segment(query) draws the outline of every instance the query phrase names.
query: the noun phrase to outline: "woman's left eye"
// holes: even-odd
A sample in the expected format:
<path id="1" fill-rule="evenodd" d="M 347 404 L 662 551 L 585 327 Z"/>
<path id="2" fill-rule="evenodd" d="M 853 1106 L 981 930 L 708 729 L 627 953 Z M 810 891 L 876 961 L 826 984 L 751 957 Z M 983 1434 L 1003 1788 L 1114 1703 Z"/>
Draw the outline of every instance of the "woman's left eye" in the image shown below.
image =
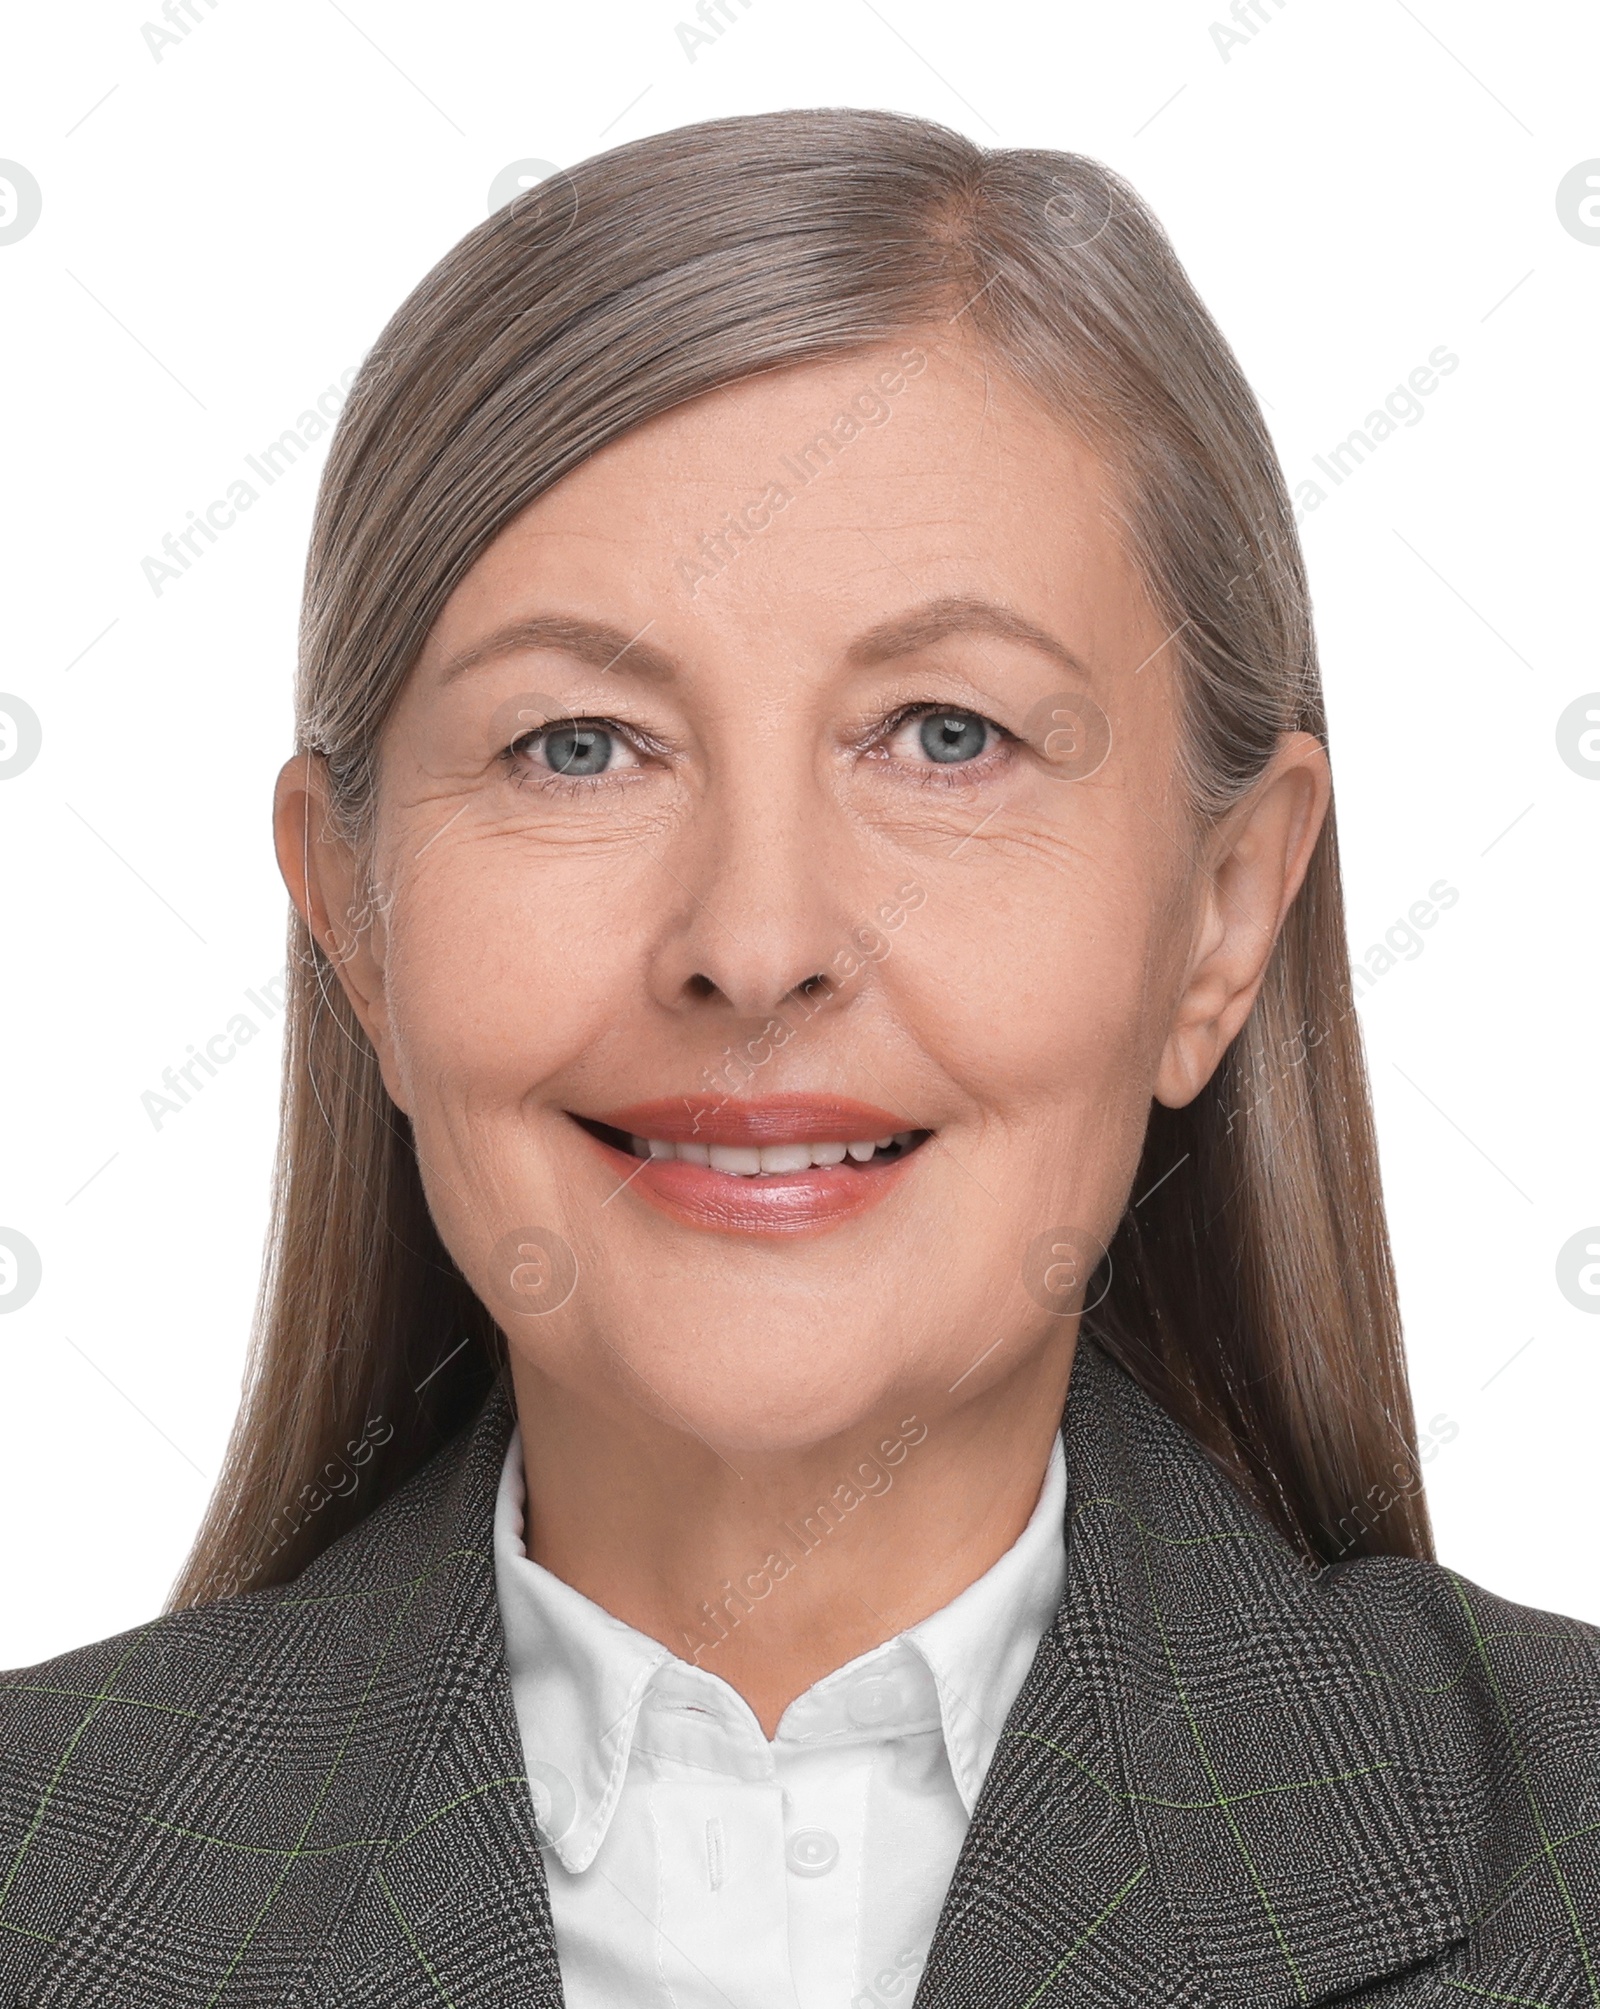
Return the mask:
<path id="1" fill-rule="evenodd" d="M 1001 736 L 999 729 L 980 715 L 963 709 L 926 709 L 903 719 L 890 736 L 890 746 L 897 756 L 921 764 L 928 761 L 944 767 L 969 764 L 991 750 Z"/>

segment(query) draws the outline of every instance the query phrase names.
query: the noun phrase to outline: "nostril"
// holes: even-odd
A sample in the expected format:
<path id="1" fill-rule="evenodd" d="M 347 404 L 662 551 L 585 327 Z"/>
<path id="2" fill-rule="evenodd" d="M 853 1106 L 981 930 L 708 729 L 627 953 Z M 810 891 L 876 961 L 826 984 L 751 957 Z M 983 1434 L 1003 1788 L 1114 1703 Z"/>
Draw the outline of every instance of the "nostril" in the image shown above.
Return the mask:
<path id="1" fill-rule="evenodd" d="M 718 986 L 704 974 L 696 972 L 689 977 L 685 986 L 686 991 L 694 998 L 702 1001 L 717 994 Z"/>

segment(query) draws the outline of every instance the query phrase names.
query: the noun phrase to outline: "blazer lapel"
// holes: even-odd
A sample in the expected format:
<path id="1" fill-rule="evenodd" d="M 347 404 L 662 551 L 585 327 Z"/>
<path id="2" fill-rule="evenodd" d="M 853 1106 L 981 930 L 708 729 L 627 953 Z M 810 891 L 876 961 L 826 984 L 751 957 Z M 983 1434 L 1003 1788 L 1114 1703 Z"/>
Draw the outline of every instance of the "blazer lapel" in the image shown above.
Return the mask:
<path id="1" fill-rule="evenodd" d="M 1088 1342 L 1074 1365 L 1066 1419 L 1068 1578 L 1062 1604 L 1005 1728 L 942 1913 L 916 2009 L 976 2009 L 996 2004 L 1247 2003 L 1265 2009 L 1323 2001 L 1416 1966 L 1466 1936 L 1444 1828 L 1412 1755 L 1422 1747 L 1398 1686 L 1379 1672 L 1384 1656 L 1347 1611 L 1336 1576 L 1315 1579 L 1151 1398 Z"/>
<path id="2" fill-rule="evenodd" d="M 509 1400 L 498 1389 L 470 1434 L 464 1459 L 437 1511 L 430 1564 L 396 1640 L 389 1690 L 395 1705 L 356 1761 L 373 1789 L 381 1793 L 386 1846 L 372 1854 L 306 1991 L 307 2004 L 338 2002 L 342 2009 L 497 2009 L 561 2009 L 563 1999 L 542 1858 L 506 1670 L 493 1567 L 492 1528 L 496 1488 L 513 1418 Z"/>

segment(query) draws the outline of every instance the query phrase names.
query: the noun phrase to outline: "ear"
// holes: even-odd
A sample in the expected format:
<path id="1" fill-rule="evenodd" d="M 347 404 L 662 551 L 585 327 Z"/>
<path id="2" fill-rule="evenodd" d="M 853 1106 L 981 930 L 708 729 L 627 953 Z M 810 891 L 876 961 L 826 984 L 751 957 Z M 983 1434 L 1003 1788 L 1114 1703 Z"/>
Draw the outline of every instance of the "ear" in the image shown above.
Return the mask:
<path id="1" fill-rule="evenodd" d="M 1201 898 L 1189 966 L 1157 1073 L 1154 1094 L 1167 1107 L 1183 1107 L 1201 1091 L 1244 1023 L 1255 1000 L 1283 920 L 1299 890 L 1331 802 L 1331 780 L 1325 748 L 1313 734 L 1284 734 L 1270 763 L 1251 791 L 1217 826 L 1202 862 Z"/>
<path id="2" fill-rule="evenodd" d="M 317 945 L 323 950 L 377 1055 L 388 1094 L 403 1109 L 384 982 L 385 935 L 382 915 L 369 896 L 367 877 L 355 849 L 343 835 L 331 811 L 331 785 L 324 759 L 314 754 L 296 754 L 279 773 L 274 799 L 274 833 L 278 862 L 290 896 Z"/>

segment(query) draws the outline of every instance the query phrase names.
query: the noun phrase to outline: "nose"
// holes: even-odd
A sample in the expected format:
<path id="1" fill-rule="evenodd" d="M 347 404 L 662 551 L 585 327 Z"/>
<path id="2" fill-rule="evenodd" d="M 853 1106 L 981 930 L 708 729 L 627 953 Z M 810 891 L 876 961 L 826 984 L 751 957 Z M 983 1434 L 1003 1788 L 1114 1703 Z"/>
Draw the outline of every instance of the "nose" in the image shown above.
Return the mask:
<path id="1" fill-rule="evenodd" d="M 660 854 L 668 920 L 655 953 L 650 985 L 658 1003 L 674 1011 L 720 1007 L 734 1016 L 763 1019 L 802 994 L 811 1008 L 834 994 L 828 979 L 851 931 L 850 888 L 854 875 L 837 814 L 820 792 L 800 782 L 785 783 L 766 772 L 709 790 L 678 839 Z"/>

